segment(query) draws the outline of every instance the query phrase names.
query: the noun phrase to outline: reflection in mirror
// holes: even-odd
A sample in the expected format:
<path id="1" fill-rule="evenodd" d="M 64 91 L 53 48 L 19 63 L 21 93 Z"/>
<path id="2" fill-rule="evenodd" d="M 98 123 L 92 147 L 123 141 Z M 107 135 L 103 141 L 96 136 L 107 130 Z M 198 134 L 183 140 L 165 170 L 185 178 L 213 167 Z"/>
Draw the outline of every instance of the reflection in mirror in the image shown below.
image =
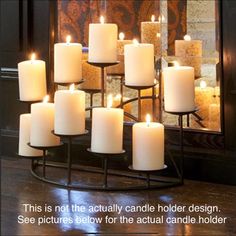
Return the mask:
<path id="1" fill-rule="evenodd" d="M 195 73 L 195 101 L 198 111 L 184 118 L 185 127 L 189 127 L 195 129 L 204 129 L 216 131 L 220 131 L 220 73 L 217 73 L 219 61 L 219 35 L 217 15 L 218 15 L 218 1 L 193 1 L 189 0 L 185 1 L 179 0 L 172 1 L 160 0 L 155 0 L 151 1 L 147 0 L 138 1 L 132 0 L 127 1 L 123 0 L 118 1 L 100 0 L 96 1 L 82 0 L 68 1 L 58 0 L 58 42 L 65 41 L 66 35 L 71 35 L 72 41 L 82 43 L 84 47 L 83 52 L 83 76 L 85 82 L 78 86 L 87 92 L 87 107 L 94 106 L 99 106 L 101 103 L 101 78 L 100 69 L 86 63 L 88 59 L 88 33 L 89 23 L 98 23 L 101 15 L 103 15 L 105 23 L 116 23 L 118 27 L 117 51 L 119 64 L 108 68 L 107 73 L 106 94 L 113 94 L 114 101 L 112 106 L 119 106 L 123 101 L 125 111 L 140 119 L 144 120 L 147 113 L 152 115 L 158 120 L 162 120 L 164 124 L 172 126 L 178 125 L 178 121 L 176 116 L 163 112 L 163 80 L 160 87 L 159 84 L 162 68 L 174 65 L 173 61 L 177 61 L 181 66 L 193 66 Z M 139 115 L 137 98 L 138 94 L 138 90 L 122 86 L 122 80 L 124 72 L 124 45 L 133 43 L 134 38 L 140 43 L 151 43 L 154 45 L 156 74 L 156 85 L 152 88 L 140 90 L 140 96 L 147 98 L 140 101 L 141 111 Z M 126 121 L 134 121 L 129 117 L 125 117 Z M 157 99 L 153 102 L 152 98 L 154 94 Z M 160 93 L 162 99 L 157 98 Z M 88 118 L 91 114 L 88 111 Z M 131 99 L 132 102 L 126 103 Z"/>
<path id="2" fill-rule="evenodd" d="M 219 61 L 219 44 L 218 40 L 219 36 L 216 34 L 219 32 L 218 27 L 219 27 L 217 19 L 217 1 L 192 1 L 188 0 L 186 3 L 186 17 L 185 22 L 186 29 L 182 38 L 175 38 L 174 43 L 174 51 L 173 47 L 162 53 L 167 62 L 176 61 L 181 65 L 194 67 L 195 73 L 195 103 L 199 110 L 194 114 L 189 117 L 185 117 L 186 126 L 197 129 L 204 128 L 216 131 L 220 131 L 220 83 L 219 74 L 217 74 L 217 70 Z M 163 114 L 164 124 L 177 124 L 176 118 L 166 113 Z M 167 14 L 172 14 L 170 10 L 166 8 Z M 172 18 L 169 16 L 168 20 Z"/>

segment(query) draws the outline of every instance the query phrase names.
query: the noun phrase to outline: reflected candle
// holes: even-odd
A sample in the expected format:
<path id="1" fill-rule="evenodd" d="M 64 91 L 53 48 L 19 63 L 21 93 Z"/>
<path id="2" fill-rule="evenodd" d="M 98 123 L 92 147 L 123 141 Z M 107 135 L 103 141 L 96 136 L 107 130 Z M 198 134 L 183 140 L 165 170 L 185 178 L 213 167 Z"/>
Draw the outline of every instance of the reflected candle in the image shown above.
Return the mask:
<path id="1" fill-rule="evenodd" d="M 165 109 L 166 111 L 175 112 L 186 112 L 191 111 L 195 109 L 195 104 L 194 100 L 195 100 L 194 77 L 194 70 L 192 67 L 182 66 L 176 66 L 172 67 L 167 67 L 163 69 L 164 87 L 164 103 Z"/>
<path id="2" fill-rule="evenodd" d="M 154 48 L 152 44 L 146 44 L 140 43 L 136 40 L 133 40 L 133 44 L 129 44 L 125 45 L 125 83 L 126 85 L 135 86 L 146 86 L 153 85 L 155 76 L 154 71 Z"/>

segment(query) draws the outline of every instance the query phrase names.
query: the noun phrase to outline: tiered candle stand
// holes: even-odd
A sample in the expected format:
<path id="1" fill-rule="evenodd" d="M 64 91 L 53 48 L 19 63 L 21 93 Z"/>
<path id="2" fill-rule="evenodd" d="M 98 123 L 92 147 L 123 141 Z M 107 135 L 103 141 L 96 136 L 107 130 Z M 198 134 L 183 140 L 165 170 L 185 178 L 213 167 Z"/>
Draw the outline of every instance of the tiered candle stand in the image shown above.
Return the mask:
<path id="1" fill-rule="evenodd" d="M 61 138 L 66 139 L 67 139 L 67 185 L 70 185 L 71 183 L 71 175 L 72 159 L 71 154 L 72 146 L 72 142 L 74 138 L 88 134 L 88 130 L 85 130 L 85 132 L 81 134 L 77 134 L 69 135 L 58 134 L 53 131 L 51 132 L 55 135 Z"/>
<path id="2" fill-rule="evenodd" d="M 137 120 L 140 121 L 141 121 L 141 99 L 152 99 L 152 106 L 153 118 L 157 117 L 156 116 L 156 111 L 155 102 L 157 98 L 156 95 L 155 91 L 155 87 L 157 84 L 150 85 L 146 86 L 136 86 L 126 85 L 124 81 L 124 86 L 128 88 L 137 90 L 138 92 L 138 98 L 132 99 L 129 100 L 124 103 L 123 104 L 123 105 L 129 102 L 131 102 L 135 100 L 138 100 L 138 116 Z M 150 88 L 152 88 L 152 96 L 141 96 L 141 90 L 145 90 Z"/>
<path id="3" fill-rule="evenodd" d="M 37 178 L 44 181 L 46 180 L 46 165 L 47 151 L 60 147 L 64 145 L 63 143 L 57 144 L 59 145 L 49 146 L 37 146 L 31 145 L 29 142 L 28 144 L 31 148 L 35 148 L 36 149 L 41 150 L 43 151 L 42 162 L 42 166 L 43 170 L 42 172 L 42 176 L 40 176 L 34 171 L 37 165 L 39 165 L 39 163 L 34 163 L 34 159 L 32 159 L 31 173 Z"/>
<path id="4" fill-rule="evenodd" d="M 105 68 L 111 66 L 115 65 L 119 63 L 118 61 L 116 62 L 101 63 L 97 62 L 91 62 L 87 61 L 87 63 L 96 67 L 102 68 L 101 69 L 101 106 L 104 107 L 105 105 L 105 83 L 106 79 L 105 74 Z"/>
<path id="5" fill-rule="evenodd" d="M 33 145 L 28 144 L 30 147 L 38 149 L 43 151 L 43 157 L 32 157 L 31 172 L 33 176 L 41 181 L 59 186 L 73 189 L 84 190 L 120 191 L 133 190 L 138 190 L 157 189 L 170 187 L 177 186 L 183 184 L 182 178 L 179 174 L 178 168 L 175 162 L 171 156 L 171 159 L 177 172 L 178 178 L 168 177 L 155 175 L 168 167 L 165 164 L 162 169 L 146 171 L 144 170 L 136 170 L 129 166 L 129 171 L 121 171 L 109 169 L 109 162 L 115 158 L 124 158 L 125 150 L 120 153 L 100 153 L 92 152 L 91 149 L 87 149 L 88 152 L 92 153 L 94 157 L 99 157 L 102 161 L 102 168 L 98 168 L 76 165 L 72 165 L 72 154 L 71 156 L 72 144 L 73 138 L 86 134 L 87 132 L 83 134 L 79 135 L 56 135 L 62 138 L 67 139 L 67 163 L 47 162 L 47 151 L 64 145 L 62 142 L 59 146 L 45 147 L 31 146 Z M 72 181 L 71 176 L 72 170 L 78 171 L 78 174 L 82 172 L 103 175 L 103 180 L 102 184 L 97 183 L 91 184 L 84 182 L 81 184 L 77 181 Z M 58 180 L 53 180 L 46 176 L 46 167 L 63 169 L 67 169 L 67 182 L 63 181 L 60 177 Z M 118 185 L 113 182 L 108 183 L 108 176 L 113 177 L 127 178 L 125 182 Z M 125 185 L 128 179 L 140 180 L 141 183 L 133 184 L 130 186 Z M 42 165 L 42 171 L 40 172 L 37 168 Z M 42 159 L 42 162 L 39 160 Z M 145 181 L 144 184 L 142 182 Z"/>
<path id="6" fill-rule="evenodd" d="M 101 153 L 93 152 L 90 147 L 89 149 L 88 147 L 87 151 L 93 154 L 93 155 L 102 159 L 103 167 L 103 173 L 104 175 L 103 184 L 102 188 L 106 190 L 110 189 L 109 188 L 108 183 L 108 169 L 109 159 L 113 157 L 119 157 L 126 152 L 125 151 L 124 149 L 121 153 Z"/>
<path id="7" fill-rule="evenodd" d="M 184 137 L 183 120 L 183 116 L 188 115 L 189 115 L 194 113 L 199 110 L 196 108 L 193 110 L 184 112 L 166 111 L 165 112 L 173 115 L 177 115 L 179 118 L 179 129 L 180 133 L 179 135 L 180 153 L 180 170 L 181 182 L 184 183 L 184 174 L 183 169 L 184 171 L 184 142 L 183 144 Z"/>

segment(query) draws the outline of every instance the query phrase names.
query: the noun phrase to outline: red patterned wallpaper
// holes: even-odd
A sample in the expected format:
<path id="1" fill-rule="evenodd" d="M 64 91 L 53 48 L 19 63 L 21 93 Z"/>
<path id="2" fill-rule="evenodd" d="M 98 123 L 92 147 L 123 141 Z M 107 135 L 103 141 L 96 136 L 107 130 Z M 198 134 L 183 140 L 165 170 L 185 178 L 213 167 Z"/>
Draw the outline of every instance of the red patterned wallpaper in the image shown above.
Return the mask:
<path id="1" fill-rule="evenodd" d="M 150 20 L 152 13 L 159 17 L 159 0 L 69 0 L 58 0 L 58 41 L 64 41 L 67 34 L 71 35 L 74 41 L 81 42 L 85 47 L 88 42 L 88 25 L 92 22 L 99 22 L 99 18 L 101 14 L 106 15 L 106 21 L 118 24 L 120 31 L 125 32 L 127 38 L 140 37 L 140 22 Z M 168 0 L 168 37 L 169 53 L 173 53 L 174 45 L 174 40 L 181 38 L 186 34 L 186 0 Z"/>
<path id="2" fill-rule="evenodd" d="M 155 14 L 157 18 L 159 15 L 159 0 L 117 0 L 72 0 L 71 1 L 65 0 L 58 0 L 58 41 L 64 41 L 67 34 L 71 34 L 74 41 L 82 42 L 83 45 L 87 45 L 88 41 L 88 27 L 89 23 L 94 22 L 99 22 L 99 18 L 101 14 L 106 14 L 106 21 L 118 24 L 119 31 L 125 32 L 127 38 L 139 37 L 140 33 L 140 22 L 150 19 L 152 14 Z"/>
<path id="3" fill-rule="evenodd" d="M 168 53 L 170 54 L 174 54 L 174 41 L 177 39 L 183 39 L 183 36 L 186 34 L 187 30 L 187 23 L 186 25 L 187 19 L 187 7 L 186 9 L 187 4 L 187 0 L 168 0 Z"/>

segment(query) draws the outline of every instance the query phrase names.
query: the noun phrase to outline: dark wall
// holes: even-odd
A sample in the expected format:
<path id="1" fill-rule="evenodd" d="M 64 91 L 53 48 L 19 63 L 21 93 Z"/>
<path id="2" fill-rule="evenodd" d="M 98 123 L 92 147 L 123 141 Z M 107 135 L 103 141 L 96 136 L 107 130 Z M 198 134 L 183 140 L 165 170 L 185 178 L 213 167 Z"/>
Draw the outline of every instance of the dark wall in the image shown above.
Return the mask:
<path id="1" fill-rule="evenodd" d="M 222 39 L 223 45 L 223 73 L 224 81 L 223 79 L 224 87 L 223 85 L 224 91 L 224 110 L 225 128 L 226 148 L 232 150 L 236 150 L 236 65 L 236 49 L 235 45 L 236 39 L 236 30 L 235 26 L 236 18 L 236 1 L 232 0 L 225 0 L 221 2 L 223 3 L 222 13 L 222 25 L 223 23 L 222 31 L 223 35 Z"/>
<path id="2" fill-rule="evenodd" d="M 28 59 L 31 52 L 35 51 L 40 59 L 45 60 L 47 64 L 47 68 L 49 68 L 50 59 L 49 54 L 49 47 L 51 27 L 50 26 L 50 8 L 52 7 L 53 1 L 37 1 L 27 0 L 23 1 L 19 0 L 2 0 L 0 3 L 0 52 L 1 63 L 0 92 L 0 113 L 1 147 L 0 151 L 2 156 L 14 156 L 17 150 L 18 124 L 19 114 L 28 112 L 28 105 L 20 103 L 18 100 L 18 82 L 17 63 Z M 49 71 L 47 71 L 48 76 L 48 87 L 50 91 L 52 89 L 49 77 Z"/>

